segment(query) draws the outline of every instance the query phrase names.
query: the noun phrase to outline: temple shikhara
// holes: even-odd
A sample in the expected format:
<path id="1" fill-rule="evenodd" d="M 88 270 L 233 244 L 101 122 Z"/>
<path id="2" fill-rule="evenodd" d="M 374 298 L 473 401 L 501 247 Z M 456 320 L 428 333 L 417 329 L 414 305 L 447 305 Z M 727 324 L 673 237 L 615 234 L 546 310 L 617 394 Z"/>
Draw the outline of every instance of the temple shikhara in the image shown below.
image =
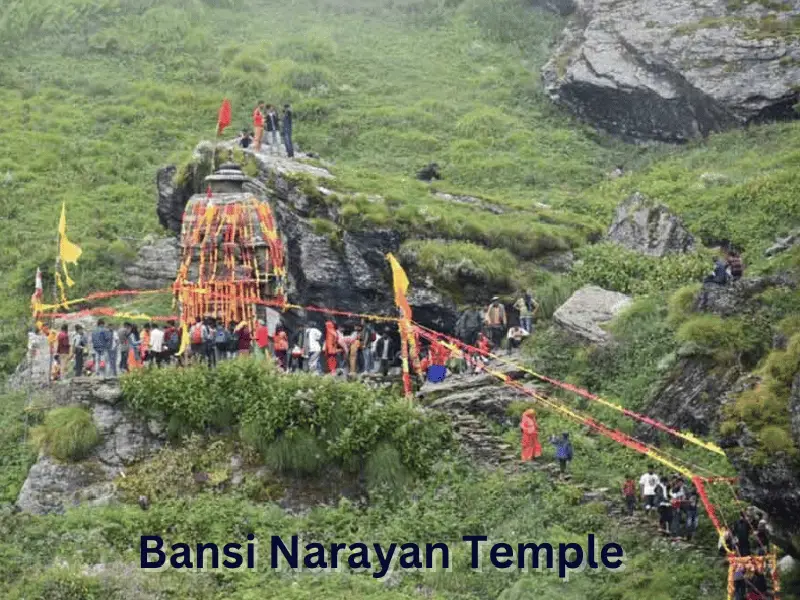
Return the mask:
<path id="1" fill-rule="evenodd" d="M 211 316 L 226 321 L 247 322 L 252 325 L 257 319 L 266 319 L 267 305 L 282 307 L 285 303 L 286 257 L 271 208 L 260 188 L 234 163 L 225 163 L 213 174 L 206 177 L 208 192 L 191 197 L 185 208 L 180 241 L 181 262 L 173 290 L 180 307 L 182 323 L 191 323 L 198 317 Z"/>

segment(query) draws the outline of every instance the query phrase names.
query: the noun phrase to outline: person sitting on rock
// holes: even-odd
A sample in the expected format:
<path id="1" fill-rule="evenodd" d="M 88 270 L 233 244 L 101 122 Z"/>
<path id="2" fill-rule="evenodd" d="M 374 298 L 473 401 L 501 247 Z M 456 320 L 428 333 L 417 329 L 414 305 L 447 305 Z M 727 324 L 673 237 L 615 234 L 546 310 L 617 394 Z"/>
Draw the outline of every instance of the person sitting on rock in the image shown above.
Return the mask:
<path id="1" fill-rule="evenodd" d="M 724 286 L 728 283 L 728 279 L 727 266 L 720 258 L 716 258 L 714 262 L 713 272 L 704 279 L 704 283 L 711 283 Z"/>
<path id="2" fill-rule="evenodd" d="M 726 262 L 727 268 L 730 274 L 732 281 L 737 281 L 743 276 L 743 266 L 741 258 L 739 254 L 736 250 L 731 250 L 728 254 Z"/>
<path id="3" fill-rule="evenodd" d="M 530 333 L 521 327 L 516 326 L 510 328 L 507 335 L 508 349 L 508 354 L 511 355 L 514 349 L 519 348 L 524 339 L 530 336 Z"/>
<path id="4" fill-rule="evenodd" d="M 243 148 L 247 148 L 251 145 L 253 141 L 252 134 L 246 130 L 242 130 L 239 140 L 239 146 Z"/>

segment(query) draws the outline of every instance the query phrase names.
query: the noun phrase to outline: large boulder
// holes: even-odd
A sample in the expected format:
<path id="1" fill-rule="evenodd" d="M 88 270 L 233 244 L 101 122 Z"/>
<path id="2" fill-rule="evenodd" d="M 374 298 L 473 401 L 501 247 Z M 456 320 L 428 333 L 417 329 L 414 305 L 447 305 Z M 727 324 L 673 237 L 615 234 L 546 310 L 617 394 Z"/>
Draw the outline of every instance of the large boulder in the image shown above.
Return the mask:
<path id="1" fill-rule="evenodd" d="M 93 377 L 80 377 L 54 384 L 50 391 L 51 408 L 62 406 L 81 406 L 90 411 L 101 440 L 86 460 L 76 463 L 62 463 L 43 453 L 31 468 L 17 498 L 17 506 L 23 511 L 35 514 L 61 513 L 68 508 L 79 504 L 100 505 L 114 501 L 116 494 L 115 479 L 125 467 L 147 458 L 165 444 L 164 427 L 155 421 L 147 421 L 132 414 L 124 405 L 119 380 Z"/>
<path id="2" fill-rule="evenodd" d="M 609 240 L 646 255 L 660 257 L 673 253 L 683 253 L 691 250 L 694 245 L 694 238 L 684 226 L 680 218 L 670 212 L 666 206 L 653 202 L 638 192 L 631 195 L 619 205 L 607 235 Z"/>
<path id="3" fill-rule="evenodd" d="M 131 289 L 161 289 L 170 287 L 175 279 L 179 265 L 180 257 L 180 249 L 176 238 L 172 237 L 147 238 L 140 248 L 135 262 L 125 268 L 123 274 L 125 286 Z"/>
<path id="4" fill-rule="evenodd" d="M 588 285 L 577 291 L 563 304 L 556 311 L 553 316 L 555 322 L 582 340 L 597 344 L 606 343 L 610 338 L 610 334 L 601 327 L 610 322 L 618 314 L 631 303 L 631 298 L 624 294 L 606 290 L 596 286 Z"/>
<path id="5" fill-rule="evenodd" d="M 395 309 L 390 271 L 385 256 L 388 252 L 397 253 L 403 240 L 399 232 L 389 229 L 346 231 L 340 227 L 336 194 L 322 185 L 335 177 L 324 167 L 286 158 L 247 150 L 245 154 L 259 173 L 244 185 L 244 191 L 269 200 L 274 212 L 278 229 L 283 238 L 287 257 L 287 293 L 292 304 L 333 308 L 355 313 L 394 314 Z M 452 331 L 457 315 L 454 302 L 440 293 L 426 281 L 413 279 L 408 298 L 418 322 L 441 330 Z M 177 269 L 177 250 L 163 240 L 142 249 L 138 266 L 130 267 L 131 273 L 154 287 L 164 282 L 173 260 L 175 265 L 169 283 L 174 279 Z M 165 167 L 157 180 L 159 216 L 165 206 L 183 210 L 192 195 L 205 192 L 204 183 L 194 182 L 187 197 L 185 188 L 175 186 L 175 178 L 167 178 L 166 173 L 178 173 L 175 167 Z M 209 168 L 205 161 L 209 156 L 207 143 L 202 143 L 195 149 L 193 162 L 182 169 L 184 180 L 194 178 L 185 174 L 200 173 Z M 217 145 L 217 156 L 234 152 L 233 143 L 227 142 Z M 297 315 L 287 313 L 285 323 L 291 327 Z M 147 255 L 163 266 L 144 265 Z M 173 233 L 180 233 L 180 222 L 171 226 Z M 369 201 L 381 202 L 381 197 L 367 197 Z"/>
<path id="6" fill-rule="evenodd" d="M 574 111 L 579 116 L 611 132 L 633 137 L 677 142 L 750 122 L 778 118 L 791 118 L 800 93 L 795 85 L 800 78 L 800 39 L 788 33 L 800 13 L 800 4 L 794 1 L 732 3 L 727 0 L 583 0 L 560 45 L 543 70 L 545 85 L 552 98 Z"/>

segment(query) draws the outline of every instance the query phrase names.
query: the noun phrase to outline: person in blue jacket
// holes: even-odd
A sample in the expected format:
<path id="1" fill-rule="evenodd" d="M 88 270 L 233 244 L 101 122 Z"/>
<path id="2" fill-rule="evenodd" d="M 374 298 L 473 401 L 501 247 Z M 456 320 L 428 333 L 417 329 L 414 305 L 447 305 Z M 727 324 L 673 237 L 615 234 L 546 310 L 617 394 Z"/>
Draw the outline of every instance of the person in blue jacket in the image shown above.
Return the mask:
<path id="1" fill-rule="evenodd" d="M 568 433 L 564 432 L 560 438 L 556 436 L 551 437 L 550 442 L 555 446 L 556 458 L 559 462 L 560 470 L 562 474 L 566 473 L 568 462 L 572 460 L 573 456 L 573 448 Z"/>

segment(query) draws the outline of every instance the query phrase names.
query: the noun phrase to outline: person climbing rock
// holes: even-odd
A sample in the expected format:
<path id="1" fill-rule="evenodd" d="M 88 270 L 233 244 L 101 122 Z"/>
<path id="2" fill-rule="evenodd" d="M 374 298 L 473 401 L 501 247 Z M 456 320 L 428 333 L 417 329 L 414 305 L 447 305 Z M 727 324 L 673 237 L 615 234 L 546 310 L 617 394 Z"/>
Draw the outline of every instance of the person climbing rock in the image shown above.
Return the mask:
<path id="1" fill-rule="evenodd" d="M 324 353 L 325 354 L 327 371 L 330 375 L 335 375 L 337 370 L 338 364 L 337 357 L 340 351 L 339 340 L 336 324 L 331 321 L 326 321 L 325 328 Z"/>
<path id="2" fill-rule="evenodd" d="M 263 134 L 264 130 L 264 112 L 265 103 L 261 100 L 253 112 L 253 124 L 254 132 L 253 147 L 256 152 L 260 152 L 262 147 Z"/>
<path id="3" fill-rule="evenodd" d="M 270 153 L 275 154 L 280 154 L 279 143 L 279 117 L 273 105 L 268 105 L 265 122 Z"/>
<path id="4" fill-rule="evenodd" d="M 726 266 L 729 272 L 732 281 L 738 281 L 743 276 L 743 264 L 739 253 L 735 250 L 731 250 L 728 254 L 726 261 Z"/>
<path id="5" fill-rule="evenodd" d="M 391 339 L 391 329 L 385 326 L 384 333 L 378 341 L 376 347 L 376 354 L 380 363 L 380 372 L 385 377 L 387 376 L 390 368 L 393 355 L 393 347 Z"/>
<path id="6" fill-rule="evenodd" d="M 293 112 L 289 104 L 285 104 L 283 109 L 282 128 L 282 135 L 287 155 L 287 157 L 292 158 L 294 157 L 294 150 L 292 138 L 293 120 Z"/>
<path id="7" fill-rule="evenodd" d="M 501 346 L 506 331 L 507 323 L 507 318 L 505 308 L 498 296 L 494 296 L 486 310 L 484 318 L 484 324 L 486 325 L 490 339 L 495 349 Z"/>
<path id="8" fill-rule="evenodd" d="M 531 291 L 527 290 L 514 304 L 514 308 L 519 312 L 520 326 L 529 333 L 533 333 L 533 320 L 535 315 L 539 308 L 538 304 L 534 299 Z"/>
<path id="9" fill-rule="evenodd" d="M 628 473 L 625 476 L 622 486 L 622 494 L 628 516 L 632 516 L 635 510 L 637 493 L 636 484 L 632 474 Z"/>
<path id="10" fill-rule="evenodd" d="M 534 409 L 527 409 L 523 414 L 520 424 L 522 432 L 522 445 L 521 460 L 526 462 L 541 456 L 542 450 L 538 435 L 538 426 Z"/>
<path id="11" fill-rule="evenodd" d="M 568 464 L 573 458 L 573 448 L 567 432 L 564 432 L 560 438 L 556 436 L 551 437 L 550 442 L 555 446 L 556 458 L 559 463 L 560 472 L 562 475 L 566 474 Z"/>

